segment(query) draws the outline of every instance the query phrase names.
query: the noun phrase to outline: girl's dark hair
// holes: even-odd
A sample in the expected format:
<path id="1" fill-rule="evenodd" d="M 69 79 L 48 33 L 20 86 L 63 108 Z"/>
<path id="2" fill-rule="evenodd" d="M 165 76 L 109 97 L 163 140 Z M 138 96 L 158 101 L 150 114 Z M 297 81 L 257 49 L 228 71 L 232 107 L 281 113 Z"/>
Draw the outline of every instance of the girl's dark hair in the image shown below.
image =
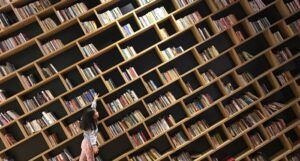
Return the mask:
<path id="1" fill-rule="evenodd" d="M 81 129 L 86 131 L 88 130 L 92 130 L 96 129 L 96 122 L 93 117 L 95 112 L 93 109 L 89 108 L 85 109 L 87 110 L 84 110 L 80 123 L 80 127 Z"/>

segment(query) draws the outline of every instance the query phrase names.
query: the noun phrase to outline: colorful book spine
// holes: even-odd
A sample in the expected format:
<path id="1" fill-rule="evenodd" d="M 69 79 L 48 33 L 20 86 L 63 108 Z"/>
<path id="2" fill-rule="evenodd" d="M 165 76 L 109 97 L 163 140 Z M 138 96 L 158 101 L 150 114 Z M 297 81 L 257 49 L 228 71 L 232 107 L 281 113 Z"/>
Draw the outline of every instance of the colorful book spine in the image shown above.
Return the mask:
<path id="1" fill-rule="evenodd" d="M 150 11 L 144 15 L 140 17 L 139 18 L 139 19 L 141 23 L 144 28 L 149 26 L 157 21 L 158 21 L 166 17 L 168 14 L 167 10 L 162 6 L 162 7 L 155 8 L 154 10 Z"/>
<path id="2" fill-rule="evenodd" d="M 179 30 L 183 30 L 198 22 L 202 19 L 202 17 L 198 11 L 196 11 L 192 13 L 187 15 L 182 18 L 180 18 L 177 20 L 176 21 L 177 25 L 179 29 Z"/>
<path id="3" fill-rule="evenodd" d="M 90 33 L 96 31 L 98 27 L 97 26 L 96 22 L 94 21 L 84 21 L 86 22 L 82 22 L 82 25 L 86 33 Z"/>
<path id="4" fill-rule="evenodd" d="M 41 23 L 45 30 L 48 31 L 52 30 L 58 26 L 55 21 L 51 18 L 49 18 L 51 17 L 47 18 L 41 21 Z"/>
<path id="5" fill-rule="evenodd" d="M 60 39 L 54 39 L 42 45 L 42 48 L 44 52 L 44 56 L 45 55 L 52 53 L 61 48 L 65 45 L 63 43 Z"/>
<path id="6" fill-rule="evenodd" d="M 61 23 L 63 23 L 76 17 L 79 16 L 88 11 L 88 9 L 86 5 L 82 2 L 78 3 L 77 3 L 71 6 L 61 10 L 56 10 L 56 11 L 58 18 L 59 19 Z"/>
<path id="7" fill-rule="evenodd" d="M 201 94 L 201 95 L 191 102 L 192 103 L 187 104 L 187 108 L 189 113 L 192 114 L 193 114 L 205 108 L 206 107 L 210 106 L 213 102 L 213 101 L 212 97 L 208 94 Z"/>
<path id="8" fill-rule="evenodd" d="M 163 73 L 162 74 L 162 79 L 166 82 L 168 83 L 178 78 L 180 75 L 177 70 L 176 68 L 173 68 Z"/>
<path id="9" fill-rule="evenodd" d="M 132 80 L 137 79 L 139 75 L 137 73 L 134 67 L 130 67 L 128 68 L 124 71 L 122 73 L 124 76 L 126 81 L 128 82 Z"/>
<path id="10" fill-rule="evenodd" d="M 229 15 L 224 17 L 217 20 L 214 20 L 214 24 L 215 23 L 217 28 L 219 31 L 220 32 L 225 30 L 233 25 L 237 23 L 237 20 L 235 16 L 236 15 L 230 14 Z"/>
<path id="11" fill-rule="evenodd" d="M 90 89 L 84 92 L 80 95 L 68 101 L 64 100 L 65 104 L 67 107 L 69 111 L 69 112 L 73 112 L 77 110 L 87 106 L 88 105 L 92 103 L 93 99 L 93 97 L 96 93 L 97 92 L 93 89 Z"/>
<path id="12" fill-rule="evenodd" d="M 112 22 L 123 15 L 119 7 L 117 7 L 111 10 L 108 10 L 108 11 L 98 14 L 101 25 L 104 26 Z"/>
<path id="13" fill-rule="evenodd" d="M 36 95 L 29 99 L 24 100 L 23 103 L 27 110 L 29 112 L 37 108 L 50 101 L 54 99 L 54 95 L 52 94 L 50 90 L 44 90 L 42 91 L 37 93 Z"/>
<path id="14" fill-rule="evenodd" d="M 128 90 L 124 93 L 118 98 L 109 103 L 106 104 L 107 108 L 111 114 L 115 113 L 121 110 L 134 103 L 139 99 L 135 92 L 132 90 Z"/>
<path id="15" fill-rule="evenodd" d="M 170 105 L 176 101 L 176 99 L 171 92 L 168 92 L 160 96 L 152 102 L 151 103 L 147 103 L 147 109 L 149 110 L 150 114 L 154 114 L 158 112 L 162 109 Z"/>
<path id="16" fill-rule="evenodd" d="M 19 8 L 15 8 L 16 12 L 16 14 L 20 20 L 26 19 L 27 18 L 44 10 L 47 8 L 52 5 L 50 1 L 51 0 L 39 0 L 32 2 Z"/>

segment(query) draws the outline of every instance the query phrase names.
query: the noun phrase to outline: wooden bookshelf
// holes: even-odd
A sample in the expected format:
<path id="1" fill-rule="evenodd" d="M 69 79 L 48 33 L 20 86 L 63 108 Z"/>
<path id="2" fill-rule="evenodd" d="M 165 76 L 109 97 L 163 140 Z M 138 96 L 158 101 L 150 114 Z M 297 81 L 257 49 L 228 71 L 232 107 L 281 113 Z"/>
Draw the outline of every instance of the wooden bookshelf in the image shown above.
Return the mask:
<path id="1" fill-rule="evenodd" d="M 14 0 L 0 6 L 0 21 L 6 21 L 0 25 L 0 126 L 0 155 L 3 161 L 5 157 L 20 161 L 24 160 L 45 161 L 62 154 L 79 160 L 82 132 L 75 127 L 84 109 L 90 106 L 90 95 L 94 92 L 101 94 L 96 106 L 101 115 L 98 122 L 99 132 L 99 156 L 103 161 L 118 160 L 125 161 L 144 156 L 151 155 L 157 160 L 165 161 L 178 160 L 200 160 L 213 161 L 234 159 L 243 161 L 260 160 L 291 160 L 299 155 L 300 147 L 300 78 L 299 71 L 300 50 L 299 45 L 300 17 L 299 8 L 294 0 L 235 0 L 231 3 L 217 0 L 194 0 L 189 2 L 182 0 L 102 0 L 88 2 L 81 0 L 48 0 L 49 4 L 30 13 L 28 8 L 20 12 L 24 6 L 35 6 L 36 0 L 28 1 Z M 39 0 L 40 4 L 47 0 Z"/>

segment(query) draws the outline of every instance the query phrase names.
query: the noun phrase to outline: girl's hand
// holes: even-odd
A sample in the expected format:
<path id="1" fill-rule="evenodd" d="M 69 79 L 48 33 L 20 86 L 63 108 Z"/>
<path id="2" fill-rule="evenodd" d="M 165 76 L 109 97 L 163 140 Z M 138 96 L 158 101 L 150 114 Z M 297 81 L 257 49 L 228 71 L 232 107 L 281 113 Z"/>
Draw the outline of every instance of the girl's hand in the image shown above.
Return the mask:
<path id="1" fill-rule="evenodd" d="M 99 150 L 97 146 L 93 146 L 93 150 L 94 154 L 96 154 L 100 151 Z"/>
<path id="2" fill-rule="evenodd" d="M 99 95 L 99 93 L 95 93 L 94 96 L 94 101 L 96 101 L 98 99 Z"/>

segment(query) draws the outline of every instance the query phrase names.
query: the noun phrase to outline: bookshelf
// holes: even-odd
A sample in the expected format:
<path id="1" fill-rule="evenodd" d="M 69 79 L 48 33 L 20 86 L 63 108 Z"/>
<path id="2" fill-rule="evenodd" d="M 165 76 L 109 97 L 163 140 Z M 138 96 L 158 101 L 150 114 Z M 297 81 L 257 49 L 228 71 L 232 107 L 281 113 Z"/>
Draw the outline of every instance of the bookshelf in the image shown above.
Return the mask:
<path id="1" fill-rule="evenodd" d="M 76 1 L 52 0 L 12 1 L 8 0 L 0 2 L 0 107 L 0 155 L 2 159 L 43 161 L 59 158 L 79 160 L 82 132 L 77 126 L 83 110 L 91 105 L 90 96 L 96 92 L 100 94 L 97 108 L 100 113 L 98 141 L 100 142 L 98 160 L 134 160 L 140 158 L 165 161 L 178 160 L 203 160 L 212 161 L 237 159 L 245 161 L 258 160 L 292 160 L 299 157 L 300 139 L 299 60 L 300 21 L 299 4 L 298 0 L 235 0 L 231 1 L 209 0 L 105 0 L 89 2 L 81 0 Z M 31 149 L 32 145 L 40 148 Z M 38 3 L 43 5 L 37 8 Z"/>

